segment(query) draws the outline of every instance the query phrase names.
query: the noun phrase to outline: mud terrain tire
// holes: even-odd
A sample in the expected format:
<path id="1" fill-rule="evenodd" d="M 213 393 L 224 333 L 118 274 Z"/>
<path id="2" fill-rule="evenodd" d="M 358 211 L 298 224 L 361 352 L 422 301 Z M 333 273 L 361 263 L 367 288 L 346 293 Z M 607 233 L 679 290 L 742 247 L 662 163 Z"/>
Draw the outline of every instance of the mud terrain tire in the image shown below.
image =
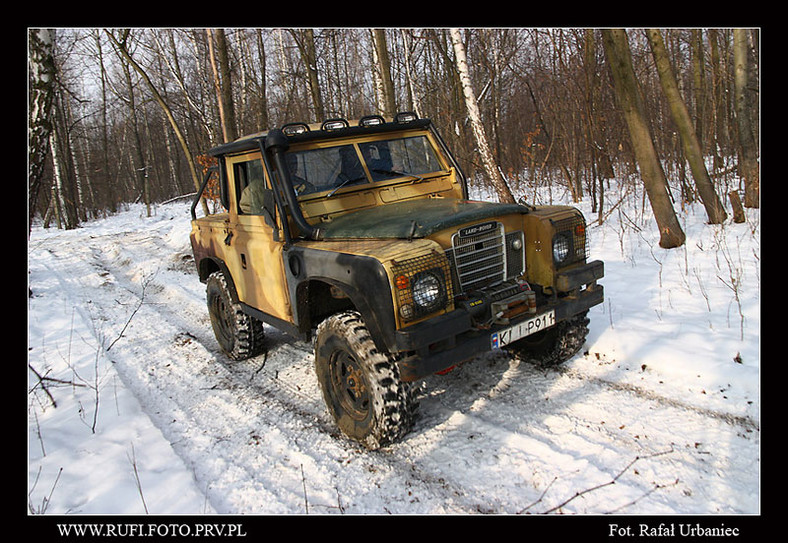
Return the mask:
<path id="1" fill-rule="evenodd" d="M 222 350 L 233 360 L 242 360 L 255 356 L 263 351 L 264 332 L 262 323 L 242 311 L 240 304 L 234 302 L 229 289 L 226 278 L 222 272 L 215 272 L 207 278 L 207 303 L 214 333 Z"/>
<path id="2" fill-rule="evenodd" d="M 341 431 L 349 438 L 372 450 L 382 447 L 399 439 L 411 429 L 417 406 L 410 384 L 400 381 L 398 367 L 390 355 L 378 351 L 359 313 L 350 311 L 332 316 L 323 321 L 318 328 L 315 341 L 315 366 L 318 379 L 327 408 Z"/>
<path id="3" fill-rule="evenodd" d="M 576 354 L 582 347 L 587 337 L 589 320 L 586 311 L 557 324 L 556 326 L 520 340 L 513 344 L 509 349 L 522 359 L 543 366 L 555 366 L 564 362 Z"/>

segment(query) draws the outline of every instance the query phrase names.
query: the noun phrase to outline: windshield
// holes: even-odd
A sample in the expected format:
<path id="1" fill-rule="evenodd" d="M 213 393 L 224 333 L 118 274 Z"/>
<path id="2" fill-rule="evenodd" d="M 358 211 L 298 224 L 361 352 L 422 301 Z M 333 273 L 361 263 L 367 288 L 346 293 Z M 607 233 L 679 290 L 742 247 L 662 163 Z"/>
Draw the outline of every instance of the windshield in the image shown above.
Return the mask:
<path id="1" fill-rule="evenodd" d="M 431 145 L 425 136 L 410 137 L 342 145 L 333 147 L 291 152 L 286 155 L 288 167 L 294 188 L 299 195 L 328 191 L 330 196 L 339 188 L 351 185 L 395 179 L 399 177 L 412 177 L 420 180 L 422 175 L 442 170 L 442 167 Z M 362 164 L 362 159 L 366 168 Z"/>

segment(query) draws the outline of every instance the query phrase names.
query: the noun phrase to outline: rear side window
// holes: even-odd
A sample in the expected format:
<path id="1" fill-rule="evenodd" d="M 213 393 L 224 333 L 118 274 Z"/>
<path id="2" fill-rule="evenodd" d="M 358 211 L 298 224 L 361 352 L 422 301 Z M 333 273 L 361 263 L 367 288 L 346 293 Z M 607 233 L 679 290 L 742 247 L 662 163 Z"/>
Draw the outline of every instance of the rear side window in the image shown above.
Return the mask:
<path id="1" fill-rule="evenodd" d="M 256 159 L 237 163 L 232 166 L 236 185 L 236 193 L 240 195 L 239 202 L 239 209 L 243 214 L 252 215 L 262 215 L 268 212 L 271 218 L 275 217 L 275 207 L 273 191 L 266 186 L 265 178 L 261 161 Z"/>

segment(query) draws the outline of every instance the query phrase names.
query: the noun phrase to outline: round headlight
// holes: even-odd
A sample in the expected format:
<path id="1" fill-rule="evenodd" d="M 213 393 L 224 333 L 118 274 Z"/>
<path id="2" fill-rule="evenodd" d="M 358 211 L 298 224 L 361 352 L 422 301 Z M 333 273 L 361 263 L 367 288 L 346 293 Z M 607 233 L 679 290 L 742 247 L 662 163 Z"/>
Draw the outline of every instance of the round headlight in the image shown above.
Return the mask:
<path id="1" fill-rule="evenodd" d="M 569 254 L 570 250 L 570 241 L 567 236 L 563 235 L 557 235 L 553 241 L 553 257 L 556 262 L 561 262 L 565 260 Z"/>
<path id="2" fill-rule="evenodd" d="M 441 298 L 441 292 L 442 288 L 441 283 L 438 277 L 431 273 L 425 273 L 415 279 L 412 284 L 413 300 L 416 305 L 422 309 L 426 309 L 436 304 Z"/>

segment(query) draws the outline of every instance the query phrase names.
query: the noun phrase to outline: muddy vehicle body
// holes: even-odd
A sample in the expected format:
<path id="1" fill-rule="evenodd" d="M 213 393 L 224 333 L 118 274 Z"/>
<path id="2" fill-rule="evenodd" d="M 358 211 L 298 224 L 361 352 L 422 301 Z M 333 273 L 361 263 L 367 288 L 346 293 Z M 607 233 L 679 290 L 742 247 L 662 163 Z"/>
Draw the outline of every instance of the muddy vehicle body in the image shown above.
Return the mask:
<path id="1" fill-rule="evenodd" d="M 417 407 L 410 384 L 491 350 L 506 348 L 545 363 L 558 363 L 575 354 L 586 340 L 588 309 L 603 300 L 603 262 L 588 260 L 583 214 L 571 207 L 504 204 L 468 200 L 466 180 L 451 153 L 429 120 L 401 113 L 391 120 L 373 115 L 352 123 L 339 118 L 316 125 L 295 123 L 222 145 L 209 152 L 219 163 L 204 179 L 203 189 L 214 174 L 218 177 L 223 212 L 197 218 L 198 195 L 193 204 L 191 241 L 200 280 L 207 284 L 208 307 L 217 341 L 231 359 L 244 359 L 261 353 L 264 347 L 263 322 L 314 344 L 316 372 L 328 410 L 344 434 L 372 449 L 393 442 L 409 430 Z"/>

